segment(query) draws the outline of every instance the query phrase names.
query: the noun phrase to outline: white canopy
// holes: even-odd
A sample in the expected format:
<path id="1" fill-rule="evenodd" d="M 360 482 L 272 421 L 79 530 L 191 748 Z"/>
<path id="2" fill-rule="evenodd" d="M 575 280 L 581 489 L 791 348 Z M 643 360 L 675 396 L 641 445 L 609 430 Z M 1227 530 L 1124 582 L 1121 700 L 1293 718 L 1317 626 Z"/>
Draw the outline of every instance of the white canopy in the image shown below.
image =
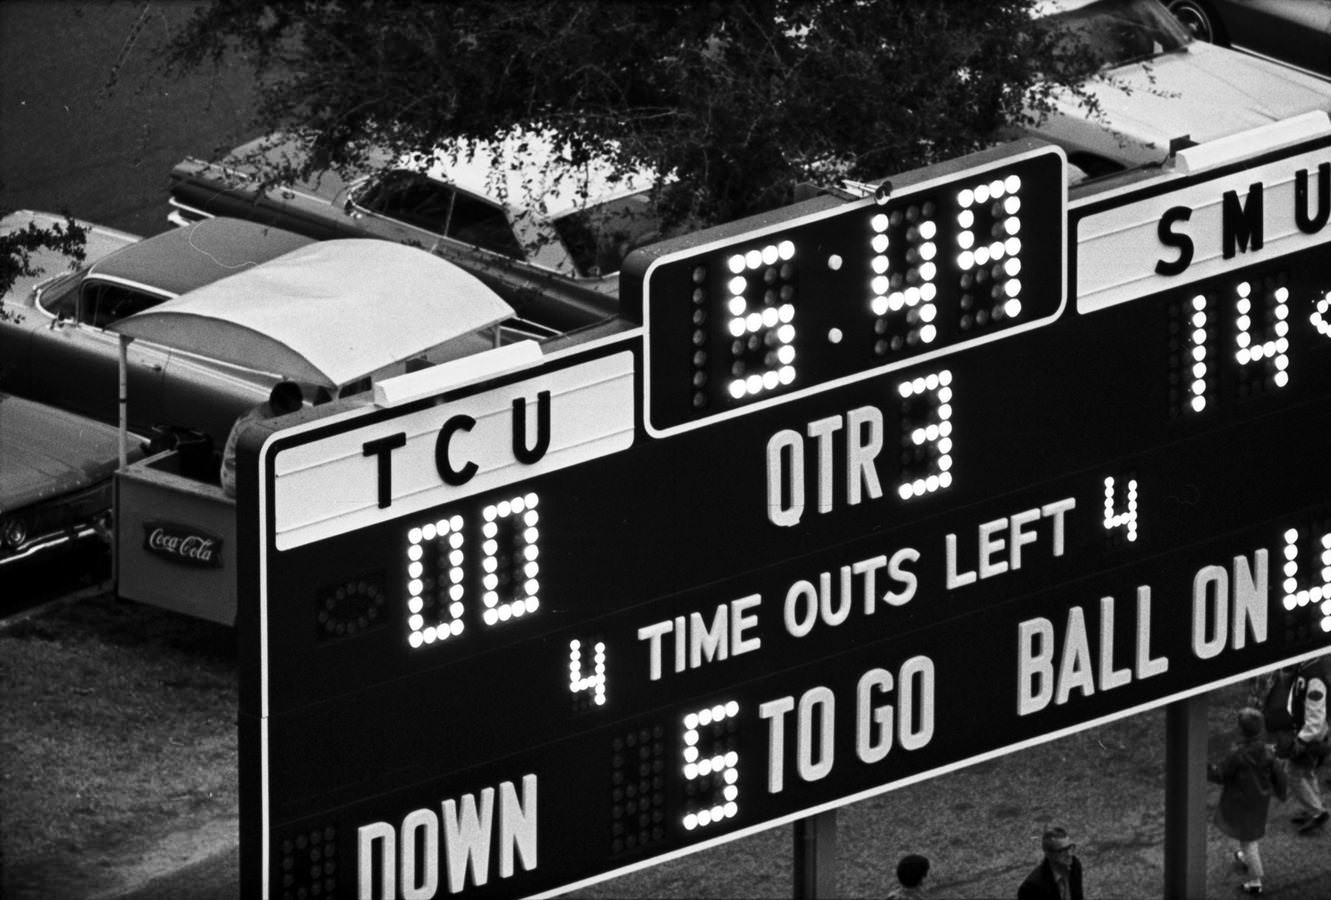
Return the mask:
<path id="1" fill-rule="evenodd" d="M 382 369 L 470 335 L 476 351 L 492 345 L 475 333 L 513 316 L 512 308 L 477 278 L 445 260 L 417 248 L 377 239 L 340 239 L 311 244 L 113 323 L 110 331 L 310 384 L 339 388 Z"/>

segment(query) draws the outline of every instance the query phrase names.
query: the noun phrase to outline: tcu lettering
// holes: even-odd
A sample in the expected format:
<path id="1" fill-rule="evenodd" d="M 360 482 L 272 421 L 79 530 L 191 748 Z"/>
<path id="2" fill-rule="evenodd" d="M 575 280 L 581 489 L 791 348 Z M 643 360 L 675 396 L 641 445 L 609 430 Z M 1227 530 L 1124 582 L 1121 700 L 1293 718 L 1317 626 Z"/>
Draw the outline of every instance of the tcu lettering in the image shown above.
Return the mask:
<path id="1" fill-rule="evenodd" d="M 512 435 L 511 446 L 513 458 L 524 465 L 532 465 L 544 457 L 549 448 L 551 436 L 551 393 L 546 389 L 537 393 L 534 438 L 528 434 L 527 398 L 517 397 L 512 402 Z M 453 440 L 461 432 L 469 432 L 477 423 L 471 415 L 459 414 L 446 419 L 437 435 L 434 454 L 437 471 L 444 483 L 453 486 L 464 485 L 475 476 L 479 468 L 475 461 L 457 458 L 453 452 Z M 376 458 L 378 466 L 378 504 L 381 509 L 391 507 L 392 491 L 392 452 L 406 445 L 406 433 L 400 432 L 363 443 L 363 456 Z"/>

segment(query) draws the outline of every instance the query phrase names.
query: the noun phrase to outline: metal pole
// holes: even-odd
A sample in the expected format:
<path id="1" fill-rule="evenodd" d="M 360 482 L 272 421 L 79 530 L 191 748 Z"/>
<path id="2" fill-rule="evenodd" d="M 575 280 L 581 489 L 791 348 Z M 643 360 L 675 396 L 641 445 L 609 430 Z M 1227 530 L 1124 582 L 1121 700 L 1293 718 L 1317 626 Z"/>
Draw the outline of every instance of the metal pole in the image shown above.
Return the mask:
<path id="1" fill-rule="evenodd" d="M 793 897 L 797 900 L 827 900 L 836 896 L 836 871 L 837 823 L 836 810 L 832 809 L 795 821 L 793 833 L 794 882 Z"/>
<path id="2" fill-rule="evenodd" d="M 1206 817 L 1207 709 L 1208 703 L 1205 693 L 1166 706 L 1165 789 L 1164 897 L 1168 900 L 1200 900 L 1206 893 Z"/>

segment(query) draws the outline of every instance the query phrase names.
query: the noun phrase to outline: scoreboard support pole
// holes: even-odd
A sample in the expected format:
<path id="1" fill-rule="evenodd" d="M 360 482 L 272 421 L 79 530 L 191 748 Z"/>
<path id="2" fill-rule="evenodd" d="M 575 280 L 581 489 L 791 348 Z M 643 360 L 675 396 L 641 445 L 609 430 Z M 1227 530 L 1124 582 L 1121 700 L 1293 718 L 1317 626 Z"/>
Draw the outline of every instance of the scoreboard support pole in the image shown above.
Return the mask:
<path id="1" fill-rule="evenodd" d="M 833 809 L 797 820 L 793 827 L 793 895 L 796 900 L 828 900 L 836 895 L 837 811 Z"/>
<path id="2" fill-rule="evenodd" d="M 1195 900 L 1206 895 L 1206 773 L 1208 741 L 1207 698 L 1204 693 L 1166 705 L 1165 788 L 1164 897 L 1168 900 Z"/>

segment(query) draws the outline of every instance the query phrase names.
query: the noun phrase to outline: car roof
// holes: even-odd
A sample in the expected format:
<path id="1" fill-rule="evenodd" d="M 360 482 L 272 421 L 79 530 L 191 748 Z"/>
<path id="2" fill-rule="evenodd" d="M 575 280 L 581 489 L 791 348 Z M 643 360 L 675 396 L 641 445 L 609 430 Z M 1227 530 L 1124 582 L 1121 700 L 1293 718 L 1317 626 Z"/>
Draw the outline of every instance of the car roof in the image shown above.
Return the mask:
<path id="1" fill-rule="evenodd" d="M 455 142 L 441 146 L 433 157 L 405 156 L 398 161 L 400 167 L 419 172 L 519 213 L 526 212 L 538 218 L 553 219 L 575 211 L 650 189 L 656 181 L 655 172 L 642 168 L 618 175 L 609 159 L 595 158 L 584 164 L 576 165 L 556 155 L 554 136 L 548 133 L 518 131 L 499 141 Z"/>
<path id="2" fill-rule="evenodd" d="M 218 217 L 211 218 L 145 238 L 98 260 L 89 267 L 88 276 L 146 286 L 160 293 L 176 296 L 312 243 L 312 238 L 246 220 Z"/>
<path id="3" fill-rule="evenodd" d="M 117 428 L 76 413 L 0 392 L 0 510 L 19 508 L 42 499 L 75 490 L 108 476 L 119 462 L 119 436 Z M 132 443 L 135 458 L 139 455 L 137 437 Z"/>
<path id="4" fill-rule="evenodd" d="M 493 338 L 482 339 L 478 332 L 513 316 L 513 309 L 479 279 L 446 260 L 407 245 L 375 239 L 337 239 L 312 244 L 119 320 L 109 330 L 254 370 L 278 374 L 301 383 L 338 388 L 433 349 L 474 338 L 470 351 L 493 345 Z"/>

